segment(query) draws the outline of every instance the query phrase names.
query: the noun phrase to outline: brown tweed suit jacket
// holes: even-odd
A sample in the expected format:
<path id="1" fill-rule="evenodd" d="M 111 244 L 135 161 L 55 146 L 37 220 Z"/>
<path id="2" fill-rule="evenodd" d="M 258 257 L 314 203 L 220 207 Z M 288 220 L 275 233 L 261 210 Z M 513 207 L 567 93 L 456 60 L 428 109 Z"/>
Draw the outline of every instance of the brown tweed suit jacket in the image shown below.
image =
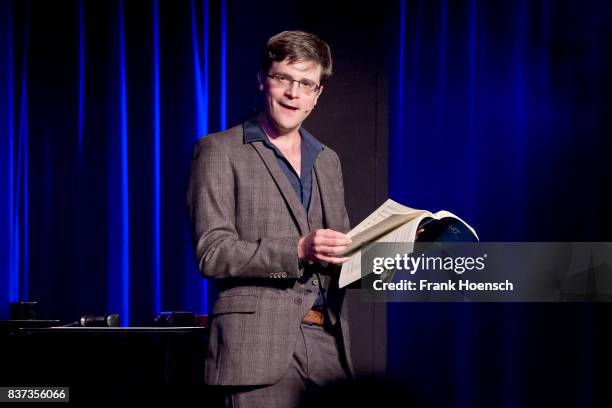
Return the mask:
<path id="1" fill-rule="evenodd" d="M 216 385 L 246 385 L 273 384 L 281 378 L 289 365 L 300 330 L 301 321 L 316 299 L 318 291 L 306 290 L 304 279 L 308 275 L 298 263 L 297 248 L 299 237 L 310 232 L 308 215 L 281 169 L 273 152 L 260 141 L 245 143 L 243 124 L 199 139 L 194 150 L 187 200 L 199 270 L 205 277 L 215 279 L 220 291 L 211 315 L 211 333 L 206 362 L 205 382 Z M 324 146 L 313 167 L 313 190 L 316 181 L 320 197 L 325 227 L 344 232 L 349 231 L 349 222 L 345 206 L 343 182 L 339 158 L 334 151 Z M 334 266 L 316 266 L 320 272 L 321 284 L 327 288 L 333 323 L 339 316 L 344 345 L 351 370 L 346 304 L 343 291 L 337 288 L 339 268 Z"/>

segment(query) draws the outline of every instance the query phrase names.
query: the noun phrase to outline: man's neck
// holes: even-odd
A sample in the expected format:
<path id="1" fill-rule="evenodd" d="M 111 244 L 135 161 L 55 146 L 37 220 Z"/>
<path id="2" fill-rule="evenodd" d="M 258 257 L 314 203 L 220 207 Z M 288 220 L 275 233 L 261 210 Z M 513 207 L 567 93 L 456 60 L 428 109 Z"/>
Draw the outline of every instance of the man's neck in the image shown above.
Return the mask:
<path id="1" fill-rule="evenodd" d="M 267 116 L 262 112 L 257 116 L 257 120 L 271 142 L 279 147 L 291 149 L 299 148 L 301 140 L 299 128 L 294 129 L 284 132 L 272 125 Z"/>

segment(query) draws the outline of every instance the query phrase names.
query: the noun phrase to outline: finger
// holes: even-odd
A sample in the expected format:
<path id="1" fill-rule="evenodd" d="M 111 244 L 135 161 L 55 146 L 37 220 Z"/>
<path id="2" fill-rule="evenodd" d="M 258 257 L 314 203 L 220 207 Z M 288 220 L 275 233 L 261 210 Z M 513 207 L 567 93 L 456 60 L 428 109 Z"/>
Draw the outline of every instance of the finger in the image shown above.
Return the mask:
<path id="1" fill-rule="evenodd" d="M 333 246 L 317 245 L 314 247 L 315 253 L 330 255 L 333 255 L 338 254 L 346 250 L 347 246 L 343 245 L 339 246 Z"/>
<path id="2" fill-rule="evenodd" d="M 350 239 L 347 234 L 341 233 L 341 232 L 329 229 L 320 229 L 316 231 L 316 235 L 319 236 L 329 238 L 337 238 Z"/>
<path id="3" fill-rule="evenodd" d="M 313 242 L 315 246 L 321 245 L 326 246 L 344 246 L 349 245 L 353 242 L 350 239 L 342 238 L 319 237 L 315 237 L 314 241 Z"/>
<path id="4" fill-rule="evenodd" d="M 316 258 L 321 261 L 329 263 L 338 265 L 343 263 L 349 260 L 351 258 L 349 257 L 340 257 L 342 258 L 336 257 L 328 256 L 320 254 L 315 254 Z"/>

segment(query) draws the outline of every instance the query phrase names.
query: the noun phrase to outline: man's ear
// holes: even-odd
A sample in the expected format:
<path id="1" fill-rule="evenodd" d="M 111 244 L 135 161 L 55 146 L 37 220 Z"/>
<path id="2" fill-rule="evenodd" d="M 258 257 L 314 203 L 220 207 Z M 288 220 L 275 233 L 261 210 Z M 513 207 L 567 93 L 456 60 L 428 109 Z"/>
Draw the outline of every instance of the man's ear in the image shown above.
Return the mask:
<path id="1" fill-rule="evenodd" d="M 313 104 L 313 109 L 314 107 L 317 103 L 318 99 L 321 95 L 323 91 L 324 87 L 322 86 L 320 86 L 319 90 Z"/>
<path id="2" fill-rule="evenodd" d="M 321 86 L 313 102 L 313 106 L 309 109 L 306 109 L 305 112 L 308 113 L 312 111 L 315 107 L 317 103 L 318 99 L 320 96 L 323 90 L 323 86 Z"/>

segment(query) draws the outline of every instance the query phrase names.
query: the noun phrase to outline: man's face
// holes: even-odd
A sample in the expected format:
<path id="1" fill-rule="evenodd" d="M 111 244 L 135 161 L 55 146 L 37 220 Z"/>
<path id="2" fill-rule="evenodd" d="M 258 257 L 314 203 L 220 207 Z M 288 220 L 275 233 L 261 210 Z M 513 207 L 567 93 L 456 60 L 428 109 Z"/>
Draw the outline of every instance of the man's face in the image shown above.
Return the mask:
<path id="1" fill-rule="evenodd" d="M 285 80 L 281 81 L 268 77 L 265 73 L 260 75 L 260 88 L 264 93 L 264 108 L 272 126 L 282 133 L 290 132 L 299 128 L 312 111 L 323 89 L 321 86 L 317 91 L 310 92 L 302 85 L 285 79 L 293 79 L 299 81 L 320 84 L 321 70 L 321 65 L 312 61 L 297 61 L 289 64 L 286 59 L 279 62 L 273 62 L 267 74 L 282 76 Z"/>

